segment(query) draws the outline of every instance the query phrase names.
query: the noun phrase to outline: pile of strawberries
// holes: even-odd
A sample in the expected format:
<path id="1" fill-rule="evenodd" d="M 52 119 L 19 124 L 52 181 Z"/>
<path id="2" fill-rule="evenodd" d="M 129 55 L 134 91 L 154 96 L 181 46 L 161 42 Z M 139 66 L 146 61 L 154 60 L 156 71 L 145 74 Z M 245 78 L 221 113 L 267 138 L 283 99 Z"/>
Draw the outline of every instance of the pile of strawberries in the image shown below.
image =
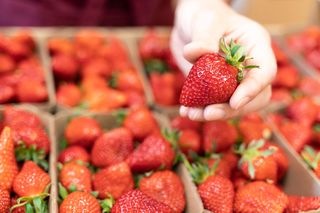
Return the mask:
<path id="1" fill-rule="evenodd" d="M 311 26 L 300 32 L 296 33 L 287 37 L 287 43 L 290 48 L 294 51 L 300 53 L 305 59 L 308 63 L 318 71 L 320 71 L 320 63 L 319 59 L 320 55 L 320 27 L 318 26 Z"/>
<path id="2" fill-rule="evenodd" d="M 114 128 L 110 130 L 103 130 L 101 125 L 97 121 L 90 117 L 81 116 L 72 118 L 65 128 L 64 135 L 64 149 L 60 152 L 58 160 L 61 164 L 59 172 L 59 188 L 61 201 L 60 208 L 60 213 L 73 212 L 110 212 L 114 213 L 131 212 L 183 212 L 185 205 L 185 194 L 182 182 L 172 169 L 176 161 L 176 150 L 171 136 L 166 133 L 166 138 L 162 135 L 157 122 L 152 112 L 145 108 L 138 108 L 118 115 L 119 125 L 114 124 Z"/>
<path id="3" fill-rule="evenodd" d="M 320 111 L 320 106 L 314 100 L 309 97 L 303 97 L 294 101 L 283 110 L 280 112 L 276 112 L 269 115 L 269 119 L 278 127 L 280 131 L 287 140 L 294 150 L 301 154 L 305 161 L 307 162 L 311 169 L 315 171 L 316 175 L 320 178 Z"/>
<path id="4" fill-rule="evenodd" d="M 142 60 L 144 64 L 145 71 L 148 76 L 151 86 L 155 102 L 160 105 L 167 106 L 173 106 L 179 104 L 179 98 L 180 94 L 185 78 L 184 74 L 180 70 L 177 65 L 170 51 L 168 38 L 160 35 L 154 30 L 148 30 L 139 43 L 139 53 Z"/>
<path id="5" fill-rule="evenodd" d="M 185 165 L 194 181 L 205 209 L 209 210 L 216 213 L 232 213 L 266 212 L 279 213 L 286 212 L 290 213 L 318 209 L 320 208 L 320 197 L 303 197 L 290 195 L 286 195 L 282 190 L 280 184 L 287 171 L 289 164 L 288 160 L 282 149 L 271 141 L 270 142 L 271 132 L 269 126 L 264 123 L 258 114 L 250 114 L 246 116 L 232 121 L 223 121 L 221 120 L 202 123 L 192 121 L 182 117 L 174 117 L 171 123 L 172 127 L 179 131 L 178 144 L 182 151 L 188 157 L 182 157 Z"/>
<path id="6" fill-rule="evenodd" d="M 48 164 L 47 160 L 50 149 L 50 142 L 48 136 L 40 119 L 34 114 L 30 112 L 16 109 L 11 107 L 6 107 L 3 112 L 3 119 L 1 123 L 0 150 L 0 212 L 6 213 L 10 210 L 15 213 L 28 212 L 48 212 L 48 199 L 51 179 L 48 173 Z"/>
<path id="7" fill-rule="evenodd" d="M 287 104 L 292 102 L 296 98 L 306 95 L 312 97 L 320 97 L 320 80 L 310 77 L 301 75 L 298 70 L 290 61 L 288 57 L 274 41 L 273 43 L 273 50 L 275 54 L 277 61 L 278 69 L 276 77 L 272 84 L 273 89 L 272 94 L 272 101 L 285 103 Z"/>
<path id="8" fill-rule="evenodd" d="M 84 30 L 77 33 L 73 39 L 59 38 L 53 38 L 48 41 L 48 46 L 52 59 L 52 68 L 56 84 L 56 95 L 58 104 L 62 106 L 71 107 L 76 107 L 93 111 L 101 111 L 105 112 L 124 107 L 133 107 L 145 105 L 145 100 L 142 82 L 136 70 L 130 60 L 124 44 L 117 38 L 111 35 L 107 37 L 97 31 Z"/>
<path id="9" fill-rule="evenodd" d="M 48 94 L 45 82 L 45 76 L 44 71 L 36 51 L 36 45 L 30 33 L 26 31 L 19 31 L 11 36 L 5 36 L 0 33 L 0 104 L 18 102 L 30 102 L 34 103 L 47 101 L 48 97 Z"/>

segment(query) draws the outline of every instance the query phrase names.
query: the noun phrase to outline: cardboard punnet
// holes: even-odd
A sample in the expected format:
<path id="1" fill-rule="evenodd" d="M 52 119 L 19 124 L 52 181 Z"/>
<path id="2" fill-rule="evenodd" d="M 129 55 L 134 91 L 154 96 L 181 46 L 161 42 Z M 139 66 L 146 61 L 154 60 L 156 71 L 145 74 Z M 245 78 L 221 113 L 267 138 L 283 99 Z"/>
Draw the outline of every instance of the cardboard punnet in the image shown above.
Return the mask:
<path id="1" fill-rule="evenodd" d="M 282 147 L 289 160 L 289 167 L 285 177 L 283 181 L 281 182 L 283 187 L 284 192 L 290 195 L 311 196 L 320 196 L 320 186 L 319 182 L 315 176 L 306 166 L 299 157 L 285 141 L 279 132 L 273 127 L 272 128 L 273 133 L 272 137 L 272 141 L 276 144 Z M 177 171 L 183 182 L 186 190 L 186 199 L 187 201 L 186 212 L 194 213 L 199 212 L 206 213 L 211 212 L 205 209 L 204 208 L 202 202 L 197 190 L 196 186 L 193 182 L 191 177 L 185 166 L 182 164 L 179 166 Z M 176 113 L 170 114 L 167 118 L 171 119 L 179 114 L 177 110 Z M 264 111 L 261 114 L 264 119 L 265 119 Z M 168 120 L 166 122 L 168 126 L 170 121 Z M 310 213 L 313 211 L 307 211 Z"/>
<path id="2" fill-rule="evenodd" d="M 5 35 L 9 36 L 20 30 L 25 29 L 30 31 L 36 44 L 36 55 L 39 59 L 41 62 L 43 69 L 45 77 L 45 82 L 48 94 L 48 99 L 46 102 L 38 103 L 12 103 L 15 105 L 26 104 L 33 105 L 42 110 L 49 112 L 52 110 L 55 104 L 55 98 L 53 81 L 51 73 L 47 66 L 46 61 L 46 57 L 44 53 L 44 49 L 42 43 L 42 37 L 44 34 L 40 31 L 34 28 L 11 28 L 5 27 L 7 28 L 1 28 L 0 26 L 0 32 L 5 34 Z"/>
<path id="3" fill-rule="evenodd" d="M 49 204 L 49 211 L 50 213 L 54 213 L 58 212 L 57 207 L 58 206 L 57 201 L 57 190 L 56 183 L 56 155 L 54 135 L 54 122 L 53 117 L 49 114 L 45 112 L 41 111 L 33 105 L 21 104 L 22 105 L 15 106 L 15 108 L 31 112 L 37 115 L 41 120 L 45 128 L 47 133 L 50 140 L 50 144 L 49 163 L 49 173 L 51 181 L 50 193 Z M 4 106 L 0 106 L 0 114 L 2 115 L 4 110 Z"/>

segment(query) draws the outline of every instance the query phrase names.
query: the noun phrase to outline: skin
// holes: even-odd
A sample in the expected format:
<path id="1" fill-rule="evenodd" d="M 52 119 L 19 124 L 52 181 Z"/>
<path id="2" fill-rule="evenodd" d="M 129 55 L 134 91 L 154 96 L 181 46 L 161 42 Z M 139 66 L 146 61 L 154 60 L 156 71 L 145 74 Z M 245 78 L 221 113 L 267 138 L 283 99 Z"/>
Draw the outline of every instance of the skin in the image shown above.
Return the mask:
<path id="1" fill-rule="evenodd" d="M 271 40 L 267 31 L 259 24 L 235 12 L 222 0 L 199 0 L 195 1 L 187 0 L 181 0 L 176 9 L 175 23 L 171 38 L 171 48 L 174 56 L 180 68 L 187 74 L 191 68 L 192 64 L 203 54 L 215 52 L 219 52 L 219 40 L 223 35 L 228 43 L 232 38 L 245 47 L 249 56 L 254 58 L 247 63 L 254 65 L 259 65 L 259 67 L 245 72 L 245 76 L 228 103 L 209 105 L 203 108 L 195 108 L 180 106 L 180 112 L 181 116 L 186 116 L 193 120 L 211 120 L 226 119 L 261 109 L 268 104 L 271 96 L 271 87 L 270 85 L 276 74 L 277 67 L 276 60 L 271 47 Z"/>

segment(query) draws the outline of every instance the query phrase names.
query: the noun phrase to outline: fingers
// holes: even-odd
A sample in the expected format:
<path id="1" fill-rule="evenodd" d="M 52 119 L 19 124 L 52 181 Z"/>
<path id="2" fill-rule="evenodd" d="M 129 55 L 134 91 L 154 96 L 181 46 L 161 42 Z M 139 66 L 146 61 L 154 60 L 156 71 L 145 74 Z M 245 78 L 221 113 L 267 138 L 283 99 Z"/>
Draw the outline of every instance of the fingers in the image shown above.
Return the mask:
<path id="1" fill-rule="evenodd" d="M 186 117 L 187 117 L 192 120 L 206 121 L 215 120 L 226 119 L 242 115 L 251 112 L 256 111 L 262 108 L 268 104 L 271 96 L 271 86 L 267 86 L 266 88 L 251 101 L 242 107 L 237 110 L 231 108 L 229 104 L 225 103 L 226 104 L 215 104 L 207 106 L 204 109 L 200 108 L 195 108 L 181 107 L 180 110 L 180 115 Z"/>
<path id="2" fill-rule="evenodd" d="M 249 55 L 255 58 L 253 60 L 249 61 L 251 65 L 257 65 L 260 67 L 247 71 L 245 77 L 232 96 L 230 100 L 230 106 L 234 109 L 239 109 L 251 101 L 263 90 L 270 84 L 275 76 L 277 68 L 276 61 L 274 54 L 271 47 L 270 42 L 269 36 L 267 32 L 263 30 L 263 28 L 259 26 L 255 26 L 257 31 L 254 35 L 256 36 L 248 36 L 242 39 L 243 45 L 251 47 Z"/>

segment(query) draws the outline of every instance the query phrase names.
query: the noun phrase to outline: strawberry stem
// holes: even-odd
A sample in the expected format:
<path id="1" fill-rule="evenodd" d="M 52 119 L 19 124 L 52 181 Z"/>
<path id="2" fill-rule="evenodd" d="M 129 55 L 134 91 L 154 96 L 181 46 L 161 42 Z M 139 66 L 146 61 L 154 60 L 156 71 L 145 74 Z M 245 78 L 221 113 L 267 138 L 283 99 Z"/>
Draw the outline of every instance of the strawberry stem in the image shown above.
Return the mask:
<path id="1" fill-rule="evenodd" d="M 236 67 L 238 71 L 237 78 L 238 82 L 241 82 L 243 78 L 243 72 L 246 68 L 247 69 L 259 68 L 259 66 L 253 65 L 242 65 L 247 61 L 252 59 L 254 58 L 250 57 L 246 56 L 246 55 L 244 47 L 238 44 L 232 39 L 231 40 L 229 44 L 227 44 L 224 37 L 223 36 L 220 40 L 220 46 L 219 44 L 220 49 L 225 55 L 226 62 L 232 66 Z"/>

